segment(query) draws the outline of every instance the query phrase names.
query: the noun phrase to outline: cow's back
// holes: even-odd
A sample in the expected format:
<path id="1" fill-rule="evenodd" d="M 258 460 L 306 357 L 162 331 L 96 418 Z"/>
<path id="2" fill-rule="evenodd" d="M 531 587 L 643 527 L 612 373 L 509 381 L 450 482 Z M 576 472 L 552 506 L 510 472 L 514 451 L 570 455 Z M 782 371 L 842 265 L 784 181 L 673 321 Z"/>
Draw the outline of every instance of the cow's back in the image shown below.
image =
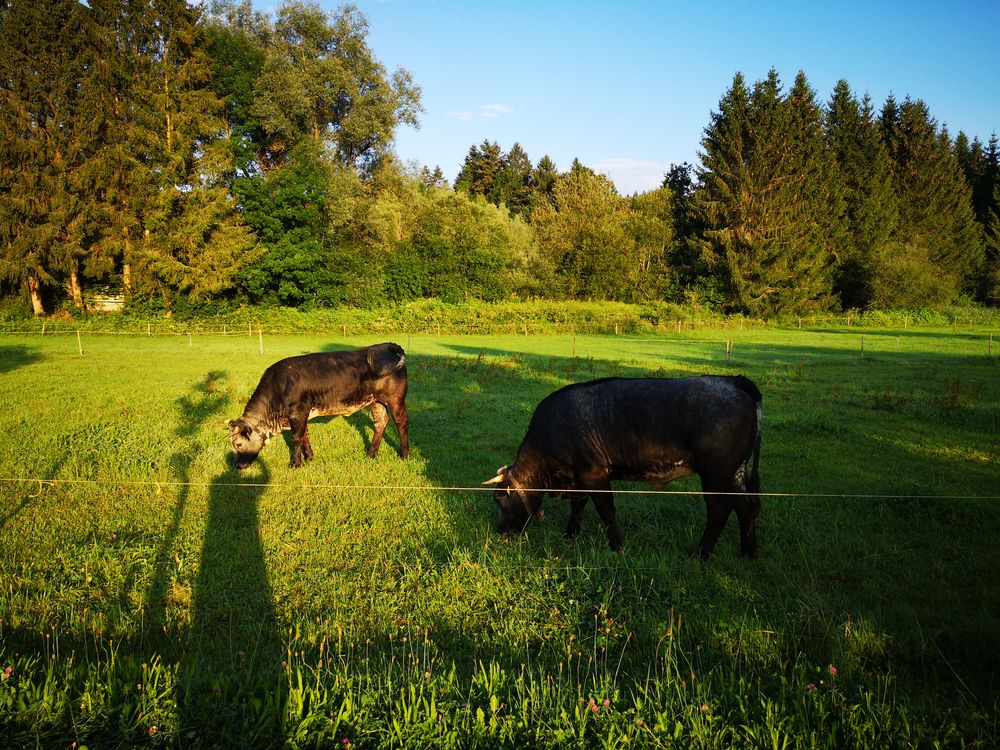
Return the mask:
<path id="1" fill-rule="evenodd" d="M 699 376 L 683 378 L 609 378 L 567 386 L 551 394 L 540 403 L 533 416 L 520 453 L 543 455 L 562 468 L 606 464 L 614 476 L 639 476 L 653 468 L 690 463 L 696 472 L 704 465 L 742 461 L 752 450 L 756 426 L 755 386 L 749 380 L 725 376 Z"/>

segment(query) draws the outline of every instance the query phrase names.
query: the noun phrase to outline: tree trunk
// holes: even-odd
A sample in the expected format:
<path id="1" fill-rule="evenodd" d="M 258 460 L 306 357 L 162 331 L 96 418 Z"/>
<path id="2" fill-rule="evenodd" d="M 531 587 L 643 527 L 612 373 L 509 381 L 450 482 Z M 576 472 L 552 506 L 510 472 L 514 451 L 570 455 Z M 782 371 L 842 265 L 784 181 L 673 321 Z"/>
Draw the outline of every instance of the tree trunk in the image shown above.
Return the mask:
<path id="1" fill-rule="evenodd" d="M 43 316 L 45 312 L 41 296 L 41 284 L 39 279 L 34 273 L 30 273 L 27 280 L 33 311 L 35 316 Z"/>
<path id="2" fill-rule="evenodd" d="M 78 261 L 72 260 L 68 282 L 68 291 L 75 307 L 82 310 L 84 306 L 82 286 L 80 279 Z"/>

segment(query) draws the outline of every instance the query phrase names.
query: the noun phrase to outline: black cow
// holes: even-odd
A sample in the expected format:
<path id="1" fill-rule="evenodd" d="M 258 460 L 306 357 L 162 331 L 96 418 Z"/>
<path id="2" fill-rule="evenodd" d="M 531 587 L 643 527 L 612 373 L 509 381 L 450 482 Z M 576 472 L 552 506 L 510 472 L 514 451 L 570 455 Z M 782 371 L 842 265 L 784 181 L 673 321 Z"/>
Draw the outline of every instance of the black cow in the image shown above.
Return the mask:
<path id="1" fill-rule="evenodd" d="M 399 434 L 401 457 L 406 458 L 409 452 L 408 433 L 408 416 L 404 401 L 408 385 L 404 349 L 392 342 L 349 351 L 310 354 L 282 359 L 267 368 L 240 418 L 228 422 L 236 467 L 240 469 L 249 466 L 272 435 L 291 429 L 293 448 L 290 466 L 297 468 L 314 457 L 307 430 L 307 420 L 318 416 L 349 415 L 367 406 L 371 408 L 375 431 L 367 454 L 373 458 L 377 453 L 391 413 Z"/>
<path id="2" fill-rule="evenodd" d="M 762 420 L 761 393 L 746 377 L 703 376 L 674 379 L 603 379 L 564 387 L 539 402 L 513 464 L 499 468 L 496 476 L 484 484 L 497 484 L 494 498 L 499 507 L 499 533 L 520 532 L 539 511 L 543 494 L 568 491 L 572 510 L 565 533 L 569 538 L 578 535 L 582 510 L 590 498 L 607 528 L 610 548 L 620 550 L 623 542 L 616 520 L 611 480 L 644 480 L 658 487 L 693 473 L 699 474 L 708 512 L 707 526 L 699 544 L 701 558 L 709 557 L 731 512 L 735 509 L 740 523 L 741 553 L 752 558 L 757 551 L 756 524 L 760 506 L 758 470 Z M 747 477 L 747 462 L 753 456 L 752 472 Z"/>

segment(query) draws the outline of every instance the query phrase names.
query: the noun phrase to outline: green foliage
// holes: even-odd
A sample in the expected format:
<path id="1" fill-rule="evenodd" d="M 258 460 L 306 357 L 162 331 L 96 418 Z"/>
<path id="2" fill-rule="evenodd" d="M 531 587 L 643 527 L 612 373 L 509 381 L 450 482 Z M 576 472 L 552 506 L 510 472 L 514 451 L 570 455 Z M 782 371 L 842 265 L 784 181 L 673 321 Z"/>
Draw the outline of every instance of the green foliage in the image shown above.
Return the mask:
<path id="1" fill-rule="evenodd" d="M 592 298 L 618 300 L 631 299 L 629 275 L 634 273 L 637 260 L 628 245 L 625 228 L 627 205 L 606 177 L 575 162 L 571 170 L 558 178 L 553 189 L 551 202 L 545 201 L 536 206 L 532 214 L 532 225 L 538 240 L 540 253 L 553 272 L 553 287 L 548 294 L 576 299 Z"/>
<path id="2" fill-rule="evenodd" d="M 370 172 L 387 153 L 396 127 L 400 123 L 414 125 L 419 111 L 419 89 L 405 70 L 399 69 L 389 76 L 367 46 L 368 21 L 354 6 L 344 6 L 330 15 L 316 5 L 299 2 L 287 2 L 280 6 L 269 43 L 266 48 L 263 68 L 255 83 L 253 113 L 267 134 L 267 159 L 279 164 L 293 148 L 304 140 L 311 140 L 317 147 L 328 145 L 339 164 Z"/>

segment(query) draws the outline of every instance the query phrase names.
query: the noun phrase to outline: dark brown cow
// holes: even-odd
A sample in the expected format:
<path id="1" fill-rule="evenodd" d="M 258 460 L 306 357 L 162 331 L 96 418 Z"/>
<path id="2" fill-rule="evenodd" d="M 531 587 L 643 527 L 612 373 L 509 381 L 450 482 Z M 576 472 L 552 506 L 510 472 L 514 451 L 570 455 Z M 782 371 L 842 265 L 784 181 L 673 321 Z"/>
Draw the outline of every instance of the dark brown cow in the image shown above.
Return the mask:
<path id="1" fill-rule="evenodd" d="M 611 488 L 611 480 L 643 480 L 659 487 L 696 472 L 700 477 L 709 516 L 699 547 L 702 558 L 709 557 L 731 512 L 735 509 L 740 525 L 741 553 L 752 558 L 757 552 L 756 523 L 760 505 L 759 460 L 762 412 L 760 391 L 745 377 L 704 376 L 674 379 L 604 379 L 568 386 L 546 397 L 537 407 L 513 464 L 501 468 L 487 484 L 499 485 L 493 496 L 499 507 L 498 531 L 518 533 L 539 510 L 544 493 L 569 495 L 572 510 L 565 534 L 573 538 L 579 531 L 582 510 L 590 498 L 607 527 L 610 548 L 617 550 L 622 547 Z M 747 462 L 753 457 L 752 471 L 747 476 Z"/>
<path id="2" fill-rule="evenodd" d="M 367 454 L 373 458 L 377 454 L 390 414 L 398 429 L 401 455 L 405 459 L 409 454 L 408 421 L 405 399 L 408 384 L 404 349 L 393 343 L 384 343 L 350 351 L 310 354 L 283 359 L 268 367 L 240 417 L 228 422 L 236 467 L 242 469 L 251 463 L 272 435 L 291 429 L 293 448 L 290 466 L 297 468 L 314 457 L 307 430 L 307 421 L 317 416 L 349 415 L 365 407 L 370 407 L 374 424 L 374 434 Z"/>

